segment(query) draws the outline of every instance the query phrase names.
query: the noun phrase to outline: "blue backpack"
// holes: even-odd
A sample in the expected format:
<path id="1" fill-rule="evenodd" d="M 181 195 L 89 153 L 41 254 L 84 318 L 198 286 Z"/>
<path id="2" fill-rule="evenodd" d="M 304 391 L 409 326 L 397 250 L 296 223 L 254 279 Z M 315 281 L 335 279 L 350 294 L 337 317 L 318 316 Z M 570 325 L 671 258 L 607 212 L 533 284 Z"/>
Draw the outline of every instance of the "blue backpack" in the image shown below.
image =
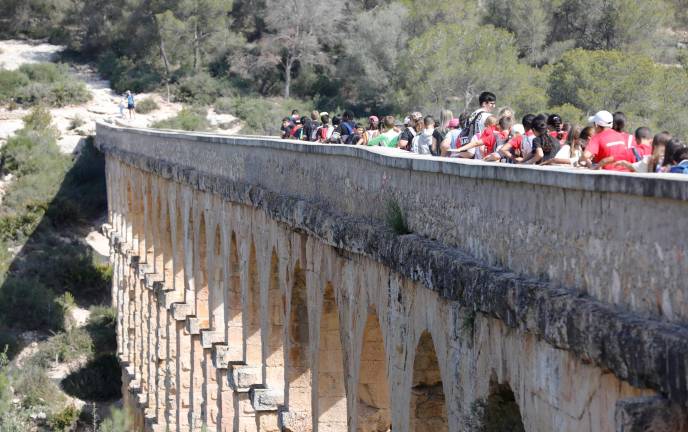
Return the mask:
<path id="1" fill-rule="evenodd" d="M 671 168 L 669 172 L 671 173 L 682 174 L 688 174 L 688 161 L 682 161 L 682 162 L 675 166 Z"/>

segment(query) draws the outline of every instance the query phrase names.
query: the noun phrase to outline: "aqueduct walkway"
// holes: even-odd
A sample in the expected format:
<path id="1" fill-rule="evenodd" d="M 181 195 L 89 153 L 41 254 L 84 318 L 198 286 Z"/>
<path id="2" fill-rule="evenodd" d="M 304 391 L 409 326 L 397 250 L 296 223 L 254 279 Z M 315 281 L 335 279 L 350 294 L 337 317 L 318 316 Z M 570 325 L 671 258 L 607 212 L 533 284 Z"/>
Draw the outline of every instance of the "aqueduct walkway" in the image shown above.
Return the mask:
<path id="1" fill-rule="evenodd" d="M 110 235 L 115 269 L 112 296 L 118 311 L 118 342 L 127 402 L 139 412 L 138 427 L 147 430 L 290 431 L 463 431 L 489 419 L 500 404 L 515 408 L 512 421 L 522 422 L 527 431 L 687 431 L 686 402 L 688 398 L 688 257 L 685 230 L 688 225 L 688 181 L 674 176 L 636 176 L 482 164 L 411 157 L 389 150 L 130 129 L 98 123 L 96 144 L 106 155 Z M 399 235 L 383 221 L 387 201 L 397 202 L 413 234 Z"/>

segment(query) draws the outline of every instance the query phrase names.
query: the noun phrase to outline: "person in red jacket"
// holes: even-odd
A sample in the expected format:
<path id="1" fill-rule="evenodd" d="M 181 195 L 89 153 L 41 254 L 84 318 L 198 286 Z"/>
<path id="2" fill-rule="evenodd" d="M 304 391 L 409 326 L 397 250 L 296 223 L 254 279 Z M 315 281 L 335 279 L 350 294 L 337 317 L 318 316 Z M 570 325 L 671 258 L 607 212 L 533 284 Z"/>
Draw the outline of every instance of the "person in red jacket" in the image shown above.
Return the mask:
<path id="1" fill-rule="evenodd" d="M 612 129 L 614 118 L 610 112 L 606 111 L 600 111 L 589 119 L 590 123 L 594 124 L 596 129 L 596 134 L 589 141 L 580 159 L 580 163 L 589 167 L 609 170 L 629 172 L 627 168 L 617 164 L 614 162 L 625 160 L 632 163 L 634 159 L 628 148 L 626 136 Z"/>

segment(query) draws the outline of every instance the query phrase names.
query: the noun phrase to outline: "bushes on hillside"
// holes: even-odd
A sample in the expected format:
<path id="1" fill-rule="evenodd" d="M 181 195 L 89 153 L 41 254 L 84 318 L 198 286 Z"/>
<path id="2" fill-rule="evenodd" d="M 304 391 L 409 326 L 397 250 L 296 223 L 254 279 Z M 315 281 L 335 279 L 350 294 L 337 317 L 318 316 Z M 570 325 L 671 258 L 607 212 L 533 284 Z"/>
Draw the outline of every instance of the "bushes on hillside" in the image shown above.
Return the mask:
<path id="1" fill-rule="evenodd" d="M 147 97 L 137 102 L 135 107 L 136 113 L 143 114 L 147 114 L 156 110 L 160 108 L 153 98 Z"/>
<path id="2" fill-rule="evenodd" d="M 270 99 L 249 97 L 237 97 L 232 99 L 231 108 L 225 105 L 222 109 L 228 111 L 235 115 L 244 122 L 244 126 L 241 131 L 242 133 L 264 135 L 279 135 L 279 129 L 281 125 L 282 118 L 294 109 L 298 109 L 302 115 L 308 116 L 312 109 L 311 105 L 303 101 L 296 99 L 288 99 L 274 98 Z"/>
<path id="3" fill-rule="evenodd" d="M 207 131 L 210 126 L 205 113 L 203 109 L 183 108 L 178 114 L 177 116 L 156 122 L 152 126 L 153 128 L 166 129 L 172 129 L 190 131 Z"/>
<path id="4" fill-rule="evenodd" d="M 5 104 L 12 102 L 19 105 L 30 106 L 41 104 L 60 107 L 71 104 L 78 104 L 87 102 L 92 96 L 83 82 L 73 79 L 66 65 L 49 63 L 22 65 L 19 70 L 15 71 L 0 70 L 0 103 Z"/>

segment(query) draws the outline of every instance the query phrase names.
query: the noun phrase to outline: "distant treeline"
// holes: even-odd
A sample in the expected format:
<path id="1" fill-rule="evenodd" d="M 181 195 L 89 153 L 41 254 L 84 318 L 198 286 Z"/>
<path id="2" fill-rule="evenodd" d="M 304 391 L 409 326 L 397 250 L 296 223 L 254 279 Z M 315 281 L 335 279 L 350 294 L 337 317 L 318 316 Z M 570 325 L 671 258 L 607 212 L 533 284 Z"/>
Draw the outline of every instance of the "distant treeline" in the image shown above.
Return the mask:
<path id="1" fill-rule="evenodd" d="M 222 97 L 285 96 L 305 99 L 321 109 L 349 108 L 358 115 L 407 112 L 412 109 L 436 112 L 445 107 L 460 112 L 474 105 L 478 94 L 485 89 L 497 93 L 500 105 L 511 105 L 518 114 L 556 110 L 572 121 L 599 109 L 625 110 L 634 123 L 688 133 L 688 58 L 683 39 L 688 20 L 683 0 L 642 2 L 634 0 L 528 0 L 505 2 L 497 0 L 233 0 L 0 0 L 0 31 L 6 36 L 44 38 L 67 45 L 72 53 L 97 64 L 118 91 L 168 89 L 179 101 L 209 105 Z"/>

